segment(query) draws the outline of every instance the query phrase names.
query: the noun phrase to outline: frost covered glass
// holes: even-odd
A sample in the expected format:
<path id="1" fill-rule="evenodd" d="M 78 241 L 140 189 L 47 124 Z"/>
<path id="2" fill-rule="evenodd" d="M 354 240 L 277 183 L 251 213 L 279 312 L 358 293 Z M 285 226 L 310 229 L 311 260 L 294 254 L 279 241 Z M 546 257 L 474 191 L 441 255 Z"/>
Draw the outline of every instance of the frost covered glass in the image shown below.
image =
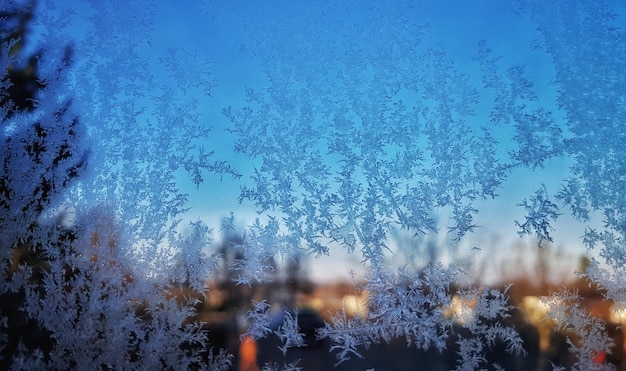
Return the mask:
<path id="1" fill-rule="evenodd" d="M 624 324 L 626 320 L 626 201 L 623 194 L 626 176 L 625 4 L 614 1 L 315 1 L 210 1 L 188 4 L 104 0 L 38 1 L 0 1 L 0 260 L 0 369 L 207 369 L 211 370 L 428 369 L 624 369 Z"/>

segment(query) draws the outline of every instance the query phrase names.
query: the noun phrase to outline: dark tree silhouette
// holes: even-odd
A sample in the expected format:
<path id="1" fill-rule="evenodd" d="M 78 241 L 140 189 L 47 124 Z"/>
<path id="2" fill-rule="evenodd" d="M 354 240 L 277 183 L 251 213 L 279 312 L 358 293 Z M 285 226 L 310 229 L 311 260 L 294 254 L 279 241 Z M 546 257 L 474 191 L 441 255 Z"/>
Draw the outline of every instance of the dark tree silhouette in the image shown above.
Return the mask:
<path id="1" fill-rule="evenodd" d="M 11 279 L 21 264 L 32 267 L 31 281 L 36 284 L 40 284 L 46 269 L 48 258 L 41 245 L 33 236 L 44 229 L 56 226 L 41 226 L 37 219 L 46 208 L 69 184 L 72 180 L 78 177 L 86 162 L 87 153 L 78 153 L 75 149 L 79 136 L 79 121 L 69 113 L 70 102 L 66 102 L 51 112 L 47 113 L 27 127 L 3 137 L 0 147 L 1 166 L 0 181 L 0 224 L 6 232 L 13 231 L 9 238 L 0 244 L 0 251 L 4 259 L 2 268 L 8 272 L 4 279 Z M 39 94 L 48 85 L 39 77 L 39 62 L 42 52 L 26 57 L 26 63 L 20 63 L 35 3 L 20 7 L 7 5 L 5 9 L 0 9 L 0 42 L 9 48 L 3 48 L 1 58 L 10 61 L 2 73 L 0 88 L 0 116 L 2 128 L 6 129 L 22 114 L 26 114 L 40 109 Z M 12 363 L 13 356 L 21 345 L 27 351 L 34 349 L 43 350 L 45 359 L 51 347 L 52 340 L 49 333 L 23 311 L 22 306 L 25 299 L 24 291 L 10 292 L 0 291 L 0 316 L 7 317 L 6 343 L 0 354 L 0 369 L 8 369 Z M 69 240 L 74 238 L 71 229 L 62 230 L 57 241 L 53 241 L 61 251 Z M 71 48 L 66 48 L 63 60 L 59 62 L 60 67 L 69 65 L 71 57 Z M 29 166 L 19 163 L 20 157 L 29 159 Z M 22 185 L 30 183 L 30 188 Z"/>

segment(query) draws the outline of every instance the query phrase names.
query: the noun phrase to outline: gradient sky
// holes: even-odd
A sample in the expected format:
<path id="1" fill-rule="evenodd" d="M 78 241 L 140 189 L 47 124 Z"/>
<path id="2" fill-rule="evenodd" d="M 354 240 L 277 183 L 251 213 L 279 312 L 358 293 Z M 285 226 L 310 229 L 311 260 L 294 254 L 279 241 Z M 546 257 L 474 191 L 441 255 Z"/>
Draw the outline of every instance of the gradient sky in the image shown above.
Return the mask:
<path id="1" fill-rule="evenodd" d="M 550 84 L 554 79 L 551 57 L 541 50 L 534 50 L 530 47 L 540 36 L 528 19 L 513 13 L 509 3 L 483 0 L 474 2 L 454 1 L 424 1 L 415 17 L 429 25 L 434 39 L 450 51 L 458 64 L 466 62 L 469 70 L 478 40 L 487 40 L 490 47 L 502 56 L 503 63 L 525 65 L 542 100 L 556 100 L 555 88 Z M 214 98 L 206 107 L 206 117 L 215 124 L 216 141 L 207 144 L 219 155 L 227 156 L 244 174 L 251 170 L 250 159 L 240 159 L 226 146 L 234 140 L 221 130 L 230 124 L 220 113 L 221 107 L 242 104 L 244 87 L 260 88 L 267 86 L 261 70 L 249 54 L 238 48 L 247 38 L 245 27 L 237 18 L 217 17 L 208 22 L 193 8 L 165 5 L 162 22 L 156 28 L 159 41 L 166 45 L 188 48 L 204 55 L 214 62 L 215 77 L 220 85 L 215 89 Z M 500 264 L 498 259 L 510 254 L 501 251 L 514 248 L 519 239 L 514 221 L 523 219 L 523 209 L 514 206 L 544 183 L 551 192 L 557 190 L 560 182 L 567 174 L 568 160 L 550 160 L 546 169 L 532 171 L 521 169 L 512 173 L 504 185 L 499 198 L 480 203 L 477 221 L 481 228 L 466 237 L 457 248 L 446 247 L 449 237 L 444 234 L 436 238 L 441 247 L 443 258 L 460 259 L 493 259 L 494 268 Z M 239 186 L 228 181 L 203 183 L 198 191 L 189 189 L 194 207 L 191 213 L 205 219 L 210 218 L 215 224 L 226 212 L 233 211 L 242 224 L 256 216 L 246 204 L 240 205 L 236 202 Z M 312 259 L 311 275 L 320 279 L 328 276 L 328 271 L 333 270 L 335 275 L 346 277 L 351 269 L 361 271 L 360 256 L 348 256 L 334 250 L 330 258 Z M 579 238 L 584 226 L 563 214 L 554 231 L 555 245 L 566 246 L 566 250 L 575 255 L 583 253 Z M 394 260 L 402 265 L 406 256 L 400 252 Z M 276 9 L 276 22 L 280 22 L 280 14 L 288 11 Z M 254 4 L 248 9 L 238 9 L 242 12 L 255 12 Z M 477 245 L 483 250 L 468 250 Z M 344 257 L 337 262 L 337 255 Z"/>
<path id="2" fill-rule="evenodd" d="M 420 7 L 423 12 L 415 17 L 428 23 L 434 38 L 451 51 L 458 63 L 469 62 L 474 53 L 478 40 L 488 40 L 490 46 L 500 54 L 505 62 L 525 65 L 535 81 L 543 99 L 555 99 L 554 87 L 550 85 L 554 73 L 549 55 L 532 49 L 528 46 L 539 36 L 530 22 L 524 18 L 512 13 L 510 5 L 505 2 L 489 1 L 466 2 L 460 1 L 424 1 Z M 220 85 L 215 90 L 213 106 L 207 106 L 206 116 L 215 122 L 216 132 L 230 124 L 218 111 L 224 106 L 242 104 L 244 87 L 263 87 L 265 83 L 261 70 L 247 54 L 238 49 L 239 42 L 246 38 L 244 25 L 237 23 L 237 19 L 221 19 L 213 24 L 198 18 L 196 12 L 192 8 L 170 6 L 165 12 L 163 21 L 167 26 L 156 28 L 162 42 L 177 46 L 182 46 L 202 53 L 215 62 L 215 73 Z M 512 249 L 519 240 L 513 220 L 523 218 L 523 210 L 514 206 L 544 183 L 551 190 L 556 190 L 559 183 L 567 174 L 567 159 L 551 161 L 545 169 L 532 172 L 524 169 L 511 173 L 497 200 L 487 200 L 479 204 L 478 224 L 482 226 L 476 233 L 468 235 L 457 249 L 442 248 L 444 254 L 483 259 L 487 253 L 492 257 L 498 256 L 498 250 Z M 203 218 L 212 218 L 215 224 L 227 211 L 233 211 L 241 221 L 255 217 L 248 205 L 238 205 L 236 201 L 238 185 L 233 187 L 228 180 L 201 185 L 200 190 L 189 189 L 194 207 L 191 213 Z M 331 268 L 338 276 L 346 277 L 350 269 L 361 270 L 360 256 L 345 257 L 338 265 L 335 250 L 329 258 L 312 259 L 312 274 L 322 279 Z M 582 234 L 582 225 L 563 215 L 555 235 L 555 242 L 568 246 L 568 250 L 576 254 L 582 253 L 578 237 Z M 219 139 L 220 148 L 231 160 L 236 158 L 223 143 L 233 143 L 225 132 L 224 137 Z M 245 174 L 250 168 L 249 160 L 241 158 L 241 162 L 233 161 Z M 437 238 L 440 245 L 446 245 L 449 237 L 444 235 Z M 395 260 L 401 264 L 405 256 L 400 252 Z M 480 246 L 482 250 L 467 251 L 474 246 Z M 255 11 L 252 5 L 248 11 Z M 213 149 L 216 143 L 210 143 Z"/>
<path id="3" fill-rule="evenodd" d="M 209 61 L 216 84 L 212 89 L 210 97 L 200 97 L 202 119 L 211 127 L 213 135 L 206 141 L 206 148 L 215 151 L 216 159 L 227 159 L 243 176 L 240 180 L 220 179 L 216 176 L 205 176 L 205 183 L 198 188 L 185 177 L 181 178 L 181 188 L 190 194 L 190 219 L 203 218 L 219 232 L 219 220 L 232 211 L 242 226 L 251 222 L 256 215 L 253 205 L 246 201 L 240 205 L 237 200 L 241 184 L 248 182 L 254 164 L 252 160 L 234 153 L 233 146 L 235 138 L 225 130 L 231 125 L 221 112 L 224 107 L 245 105 L 245 88 L 261 89 L 269 86 L 252 52 L 262 50 L 254 47 L 246 19 L 258 19 L 280 28 L 291 12 L 297 12 L 297 2 L 268 2 L 246 1 L 239 2 L 217 1 L 196 7 L 163 0 L 156 5 L 152 39 L 146 53 L 152 53 L 151 57 L 165 54 L 169 48 L 182 48 Z M 529 19 L 513 13 L 511 3 L 504 1 L 427 1 L 419 2 L 416 13 L 408 17 L 429 25 L 432 39 L 449 50 L 454 59 L 471 78 L 476 71 L 471 59 L 480 40 L 486 40 L 497 56 L 501 54 L 503 65 L 521 64 L 532 77 L 543 105 L 552 106 L 558 118 L 559 112 L 556 103 L 556 88 L 550 83 L 555 79 L 551 56 L 540 49 L 533 48 L 540 36 Z M 514 220 L 523 218 L 523 209 L 515 206 L 544 183 L 549 192 L 556 192 L 568 172 L 569 159 L 552 159 L 544 169 L 533 170 L 522 169 L 512 172 L 503 186 L 497 199 L 478 202 L 479 214 L 475 217 L 479 227 L 475 233 L 467 235 L 457 247 L 450 247 L 449 237 L 444 234 L 434 238 L 441 247 L 442 259 L 491 259 L 494 266 L 499 264 L 500 251 L 512 248 L 519 240 Z M 335 276 L 347 278 L 351 269 L 362 269 L 359 256 L 348 257 L 342 253 L 333 251 L 330 258 L 312 259 L 310 274 L 316 278 Z M 555 245 L 576 256 L 584 252 L 579 239 L 585 226 L 574 221 L 565 210 L 554 231 Z M 77 19 L 87 11 L 86 7 L 74 6 Z M 77 21 L 75 32 L 77 39 L 81 34 L 81 23 Z M 330 19 L 341 20 L 342 14 L 327 14 Z M 401 252 L 393 259 L 400 264 L 405 257 Z M 502 133 L 504 138 L 511 133 L 504 128 Z M 389 6 L 394 6 L 394 1 L 388 1 Z M 158 63 L 154 68 L 159 73 Z"/>

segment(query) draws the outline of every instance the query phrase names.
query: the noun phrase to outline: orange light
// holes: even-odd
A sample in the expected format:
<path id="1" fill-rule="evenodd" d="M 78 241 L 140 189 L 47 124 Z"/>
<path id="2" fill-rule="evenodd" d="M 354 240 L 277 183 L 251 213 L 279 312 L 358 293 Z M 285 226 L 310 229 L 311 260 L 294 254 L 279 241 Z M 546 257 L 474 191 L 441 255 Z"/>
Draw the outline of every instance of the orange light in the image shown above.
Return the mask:
<path id="1" fill-rule="evenodd" d="M 240 362 L 239 365 L 239 371 L 259 371 L 259 367 L 256 363 L 258 350 L 257 345 L 255 341 L 252 337 L 245 335 L 242 340 L 239 351 Z"/>

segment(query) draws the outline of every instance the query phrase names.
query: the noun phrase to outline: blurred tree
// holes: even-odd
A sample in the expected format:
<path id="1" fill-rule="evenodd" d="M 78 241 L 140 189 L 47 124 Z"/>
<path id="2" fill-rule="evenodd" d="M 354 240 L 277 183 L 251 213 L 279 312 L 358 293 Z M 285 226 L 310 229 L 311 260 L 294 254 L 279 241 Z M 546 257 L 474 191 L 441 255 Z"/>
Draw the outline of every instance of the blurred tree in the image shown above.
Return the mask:
<path id="1" fill-rule="evenodd" d="M 38 94 L 48 84 L 39 77 L 40 51 L 22 60 L 28 27 L 35 4 L 19 5 L 9 2 L 0 7 L 0 43 L 4 46 L 0 51 L 3 71 L 0 86 L 0 116 L 3 133 L 0 149 L 2 171 L 0 175 L 0 225 L 4 235 L 0 242 L 0 250 L 3 260 L 3 272 L 2 285 L 15 274 L 19 265 L 27 265 L 32 269 L 30 278 L 34 284 L 40 284 L 47 267 L 45 254 L 40 243 L 34 237 L 41 228 L 39 218 L 46 208 L 74 178 L 78 177 L 86 161 L 86 154 L 75 150 L 78 139 L 78 119 L 69 115 L 69 102 L 65 102 L 51 112 L 44 112 L 28 126 L 20 125 L 21 117 L 39 109 Z M 52 341 L 49 332 L 43 329 L 23 311 L 24 291 L 10 293 L 3 289 L 0 292 L 0 316 L 6 316 L 6 343 L 0 354 L 0 369 L 8 369 L 18 348 L 50 350 Z M 74 237 L 71 229 L 61 229 L 57 245 L 61 250 Z M 60 65 L 65 66 L 71 62 L 71 49 L 67 47 Z M 19 162 L 18 158 L 29 158 L 30 164 Z M 46 115 L 53 115 L 53 120 L 47 119 Z"/>
<path id="2" fill-rule="evenodd" d="M 243 248 L 244 236 L 232 228 L 227 226 L 228 224 L 225 220 L 222 224 L 223 238 L 221 245 L 218 248 L 218 253 L 221 259 L 221 266 L 218 279 L 219 282 L 218 287 L 227 295 L 223 303 L 224 309 L 229 312 L 233 312 L 233 317 L 236 317 L 236 312 L 242 311 L 249 305 L 252 294 L 252 287 L 245 285 L 240 285 L 236 284 L 236 276 L 241 273 L 241 266 L 240 262 L 245 259 L 245 253 Z"/>

